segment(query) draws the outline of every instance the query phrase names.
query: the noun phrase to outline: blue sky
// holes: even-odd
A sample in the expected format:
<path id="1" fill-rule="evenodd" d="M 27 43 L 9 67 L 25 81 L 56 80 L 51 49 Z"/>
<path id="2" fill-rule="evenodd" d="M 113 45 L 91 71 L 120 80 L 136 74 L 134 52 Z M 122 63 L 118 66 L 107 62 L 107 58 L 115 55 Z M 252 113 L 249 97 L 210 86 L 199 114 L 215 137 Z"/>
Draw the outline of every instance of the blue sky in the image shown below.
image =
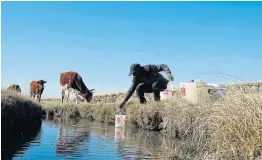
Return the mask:
<path id="1" fill-rule="evenodd" d="M 2 87 L 14 83 L 20 84 L 23 92 L 29 92 L 29 83 L 33 80 L 43 79 L 47 81 L 43 96 L 60 96 L 59 76 L 61 72 L 72 70 L 80 74 L 88 88 L 95 88 L 97 93 L 108 92 L 126 91 L 131 83 L 132 77 L 128 76 L 129 68 L 132 63 L 151 64 L 167 64 L 172 71 L 176 84 L 198 78 L 210 83 L 223 82 L 228 82 L 229 78 L 217 75 L 216 67 L 223 73 L 238 77 L 235 81 L 253 81 L 262 80 L 261 70 L 262 66 L 262 2 L 256 2 L 2 2 Z"/>

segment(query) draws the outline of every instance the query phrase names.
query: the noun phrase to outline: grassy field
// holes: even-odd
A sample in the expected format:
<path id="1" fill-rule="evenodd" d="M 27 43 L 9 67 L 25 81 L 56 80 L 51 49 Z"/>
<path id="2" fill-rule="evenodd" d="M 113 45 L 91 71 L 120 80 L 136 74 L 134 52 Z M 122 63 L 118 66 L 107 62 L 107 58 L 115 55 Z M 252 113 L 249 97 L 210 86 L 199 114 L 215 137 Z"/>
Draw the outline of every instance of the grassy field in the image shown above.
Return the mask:
<path id="1" fill-rule="evenodd" d="M 180 98 L 178 91 L 171 99 L 159 102 L 155 102 L 149 101 L 147 105 L 143 105 L 137 104 L 138 100 L 133 97 L 126 105 L 127 122 L 136 125 L 138 128 L 161 131 L 162 133 L 184 142 L 180 146 L 179 150 L 177 146 L 170 150 L 169 155 L 179 155 L 184 158 L 191 159 L 252 159 L 257 158 L 261 155 L 262 149 L 262 92 L 244 92 L 241 90 L 229 89 L 226 98 L 213 102 L 209 101 L 208 97 L 202 97 L 201 101 L 196 105 L 191 104 Z M 114 103 L 107 103 L 99 102 L 88 104 L 85 102 L 76 105 L 74 101 L 67 104 L 63 104 L 59 101 L 49 101 L 43 102 L 44 108 L 47 114 L 59 117 L 84 118 L 112 124 L 114 124 L 115 114 L 116 108 L 121 99 L 117 97 Z"/>

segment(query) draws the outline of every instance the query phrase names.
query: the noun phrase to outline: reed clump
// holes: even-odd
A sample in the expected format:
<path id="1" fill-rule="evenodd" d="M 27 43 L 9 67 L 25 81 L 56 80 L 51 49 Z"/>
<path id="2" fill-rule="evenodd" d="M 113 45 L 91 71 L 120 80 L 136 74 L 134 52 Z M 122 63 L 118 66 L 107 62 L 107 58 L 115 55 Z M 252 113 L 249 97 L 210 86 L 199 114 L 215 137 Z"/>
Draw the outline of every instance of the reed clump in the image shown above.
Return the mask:
<path id="1" fill-rule="evenodd" d="M 258 158 L 262 153 L 262 94 L 258 92 L 246 92 L 244 93 L 240 91 L 234 90 L 236 91 L 230 91 L 224 99 L 218 103 L 215 103 L 212 108 L 212 112 L 210 114 L 207 119 L 209 124 L 210 131 L 210 135 L 211 143 L 216 150 L 216 157 L 223 159 L 230 157 L 234 159 L 251 159 Z"/>
<path id="2" fill-rule="evenodd" d="M 237 89 L 233 89 L 228 91 L 227 95 L 222 99 L 215 102 L 205 102 L 205 104 L 192 106 L 192 111 L 185 111 L 185 108 L 179 112 L 175 109 L 174 112 L 178 112 L 173 119 L 170 112 L 169 121 L 168 130 L 172 135 L 172 130 L 176 128 L 180 129 L 180 132 L 185 143 L 174 147 L 169 153 L 169 157 L 180 155 L 182 157 L 186 159 L 244 159 L 255 160 L 262 159 L 262 92 L 244 92 Z M 178 122 L 177 118 L 181 120 L 181 123 Z M 182 114 L 179 117 L 178 114 Z"/>

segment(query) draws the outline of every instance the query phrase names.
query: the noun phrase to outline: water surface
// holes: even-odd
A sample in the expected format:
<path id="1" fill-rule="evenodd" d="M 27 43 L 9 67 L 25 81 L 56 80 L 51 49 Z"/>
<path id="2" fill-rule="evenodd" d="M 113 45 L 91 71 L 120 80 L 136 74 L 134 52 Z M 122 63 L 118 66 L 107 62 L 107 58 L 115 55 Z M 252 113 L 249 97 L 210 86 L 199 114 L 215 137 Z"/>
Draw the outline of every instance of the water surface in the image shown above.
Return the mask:
<path id="1" fill-rule="evenodd" d="M 164 136 L 159 132 L 147 131 L 142 131 L 130 126 L 126 126 L 125 129 L 115 129 L 115 126 L 96 122 L 91 122 L 87 120 L 69 120 L 58 119 L 54 120 L 44 120 L 40 130 L 35 137 L 32 138 L 22 145 L 13 155 L 13 159 L 44 159 L 48 160 L 53 159 L 105 159 L 109 160 L 126 159 L 159 159 L 166 157 L 167 148 L 171 146 L 172 141 Z"/>

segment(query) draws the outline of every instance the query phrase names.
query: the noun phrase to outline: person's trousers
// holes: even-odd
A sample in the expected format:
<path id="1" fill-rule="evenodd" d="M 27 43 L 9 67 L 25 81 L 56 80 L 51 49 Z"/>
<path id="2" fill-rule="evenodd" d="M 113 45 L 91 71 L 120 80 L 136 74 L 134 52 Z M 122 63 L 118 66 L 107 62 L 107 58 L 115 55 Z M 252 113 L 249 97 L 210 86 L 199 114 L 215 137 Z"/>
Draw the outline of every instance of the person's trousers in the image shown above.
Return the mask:
<path id="1" fill-rule="evenodd" d="M 153 97 L 155 101 L 160 101 L 160 92 L 164 91 L 167 87 L 168 80 L 164 79 L 160 80 L 159 80 L 151 84 L 145 84 L 143 83 L 138 85 L 136 89 L 136 93 L 139 99 L 141 104 L 145 104 L 146 102 L 146 100 L 144 96 L 144 93 L 153 93 Z"/>

